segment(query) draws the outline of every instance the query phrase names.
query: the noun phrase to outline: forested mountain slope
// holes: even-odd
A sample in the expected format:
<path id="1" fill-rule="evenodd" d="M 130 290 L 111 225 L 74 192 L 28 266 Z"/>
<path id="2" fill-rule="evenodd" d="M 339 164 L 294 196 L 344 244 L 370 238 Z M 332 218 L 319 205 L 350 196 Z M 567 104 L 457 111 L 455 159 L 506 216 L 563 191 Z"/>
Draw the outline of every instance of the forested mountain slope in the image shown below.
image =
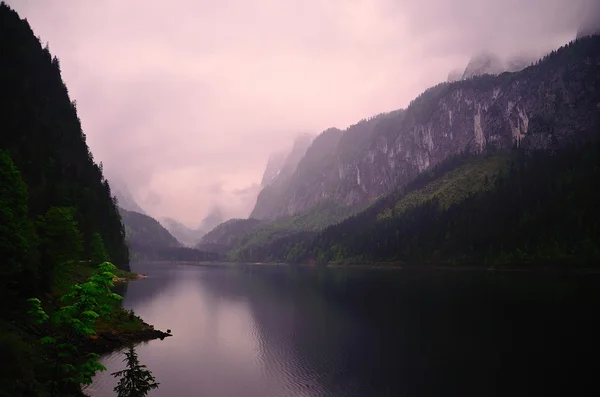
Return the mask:
<path id="1" fill-rule="evenodd" d="M 435 264 L 512 265 L 527 264 L 581 266 L 596 266 L 600 261 L 600 214 L 597 204 L 600 199 L 600 192 L 592 187 L 600 176 L 600 143 L 596 142 L 574 145 L 554 151 L 515 149 L 509 156 L 494 154 L 479 159 L 466 155 L 447 160 L 429 174 L 423 174 L 398 192 L 380 199 L 365 211 L 319 233 L 299 233 L 272 240 L 259 247 L 239 252 L 239 260 L 302 263 L 367 263 L 388 262 L 418 264 Z"/>
<path id="2" fill-rule="evenodd" d="M 94 310 L 100 311 L 97 296 L 102 295 L 103 320 L 114 321 L 124 312 L 114 307 L 107 309 L 112 293 L 109 288 L 114 272 L 123 275 L 127 274 L 104 262 L 110 259 L 122 269 L 129 269 L 129 252 L 120 215 L 101 167 L 94 162 L 78 117 L 75 102 L 71 100 L 61 77 L 59 60 L 47 48 L 43 48 L 26 21 L 2 1 L 0 7 L 0 101 L 2 105 L 0 125 L 0 356 L 5 364 L 0 372 L 0 396 L 63 396 L 80 395 L 80 385 L 92 368 L 81 347 L 100 317 Z M 103 271 L 84 287 L 73 285 L 88 280 L 99 263 L 104 263 Z M 138 318 L 134 321 L 125 315 L 127 326 L 139 330 L 146 325 Z M 52 321 L 35 322 L 35 316 L 47 315 L 44 309 L 52 316 Z M 32 311 L 32 302 L 37 302 L 37 307 Z M 80 281 L 80 272 L 87 275 Z"/>
<path id="3" fill-rule="evenodd" d="M 4 4 L 0 6 L 0 100 L 3 105 L 0 127 L 0 149 L 6 150 L 19 171 L 27 187 L 28 216 L 33 219 L 43 216 L 54 207 L 70 207 L 81 234 L 82 240 L 82 257 L 90 256 L 92 237 L 96 232 L 101 235 L 109 255 L 115 264 L 123 268 L 128 268 L 129 256 L 125 240 L 125 232 L 108 181 L 104 178 L 101 167 L 96 164 L 89 149 L 77 114 L 76 103 L 69 98 L 68 91 L 61 78 L 59 59 L 52 56 L 48 48 L 43 48 L 26 21 L 20 19 L 16 13 Z"/>
<path id="4" fill-rule="evenodd" d="M 600 99 L 600 37 L 592 36 L 581 38 L 549 54 L 528 68 L 514 73 L 503 73 L 497 76 L 486 75 L 460 81 L 440 84 L 427 90 L 413 101 L 405 111 L 397 111 L 354 126 L 345 131 L 330 129 L 314 140 L 293 175 L 278 190 L 268 186 L 260 193 L 252 217 L 273 219 L 282 216 L 301 213 L 322 202 L 333 202 L 343 205 L 365 204 L 407 182 L 421 172 L 451 156 L 463 151 L 482 152 L 486 147 L 509 148 L 516 144 L 522 147 L 547 149 L 563 147 L 572 141 L 583 141 L 595 134 L 598 124 L 596 116 Z M 361 138 L 356 144 L 344 145 L 350 136 Z M 364 132 L 352 135 L 352 129 L 365 128 Z"/>
<path id="5" fill-rule="evenodd" d="M 122 217 L 128 243 L 132 248 L 136 247 L 151 246 L 174 247 L 181 246 L 181 243 L 165 228 L 155 219 L 147 215 L 127 210 L 120 208 L 120 212 Z"/>

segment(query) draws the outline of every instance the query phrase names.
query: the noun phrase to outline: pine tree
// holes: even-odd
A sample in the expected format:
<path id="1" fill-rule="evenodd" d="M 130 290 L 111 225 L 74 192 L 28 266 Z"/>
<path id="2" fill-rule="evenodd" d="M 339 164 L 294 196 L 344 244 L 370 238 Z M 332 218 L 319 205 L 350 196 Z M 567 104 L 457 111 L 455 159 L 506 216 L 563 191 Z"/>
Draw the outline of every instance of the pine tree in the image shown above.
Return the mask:
<path id="1" fill-rule="evenodd" d="M 146 396 L 150 390 L 158 388 L 159 383 L 156 383 L 151 371 L 147 370 L 145 365 L 140 365 L 137 355 L 133 346 L 132 345 L 126 353 L 125 351 L 125 358 L 123 361 L 127 363 L 127 368 L 123 370 L 112 373 L 111 375 L 115 377 L 121 377 L 118 384 L 114 389 L 118 397 L 142 397 Z"/>
<path id="2" fill-rule="evenodd" d="M 93 265 L 97 265 L 101 263 L 106 262 L 110 260 L 106 251 L 102 237 L 99 233 L 95 233 L 92 235 L 91 246 L 91 260 Z"/>

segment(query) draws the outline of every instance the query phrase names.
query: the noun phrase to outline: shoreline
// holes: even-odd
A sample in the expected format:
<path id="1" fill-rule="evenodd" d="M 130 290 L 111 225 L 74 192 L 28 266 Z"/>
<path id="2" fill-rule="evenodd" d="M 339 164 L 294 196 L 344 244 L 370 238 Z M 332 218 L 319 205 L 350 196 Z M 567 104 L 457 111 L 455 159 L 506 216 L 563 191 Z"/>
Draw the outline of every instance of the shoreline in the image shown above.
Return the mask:
<path id="1" fill-rule="evenodd" d="M 279 266 L 309 268 L 354 269 L 400 270 L 447 271 L 487 271 L 491 272 L 550 273 L 577 274 L 600 274 L 600 268 L 588 267 L 569 267 L 565 265 L 517 264 L 474 265 L 458 264 L 410 264 L 394 262 L 384 263 L 386 262 L 343 264 L 338 263 L 318 264 L 312 264 L 308 263 L 300 264 L 296 264 L 277 262 L 231 262 L 209 261 L 173 261 L 157 260 L 151 261 L 141 261 L 139 262 L 162 264 L 166 265 L 173 264 L 213 267 L 232 267 L 241 265 L 248 266 Z"/>
<path id="2" fill-rule="evenodd" d="M 114 326 L 108 326 L 106 330 L 98 331 L 95 335 L 91 335 L 83 344 L 85 350 L 99 354 L 106 354 L 129 345 L 148 341 L 158 339 L 162 340 L 167 337 L 174 336 L 170 333 L 155 329 L 153 325 L 147 323 L 140 317 L 133 314 L 127 314 L 128 311 L 122 308 L 118 308 L 122 315 L 126 315 L 124 322 L 138 320 L 142 323 L 140 329 L 130 329 L 120 330 Z M 139 274 L 135 273 L 124 277 L 117 277 L 113 279 L 113 283 L 120 283 L 149 278 L 144 274 Z"/>
<path id="3" fill-rule="evenodd" d="M 113 278 L 113 283 L 119 283 L 148 278 L 148 276 L 144 274 L 136 274 L 133 276 L 117 277 Z"/>

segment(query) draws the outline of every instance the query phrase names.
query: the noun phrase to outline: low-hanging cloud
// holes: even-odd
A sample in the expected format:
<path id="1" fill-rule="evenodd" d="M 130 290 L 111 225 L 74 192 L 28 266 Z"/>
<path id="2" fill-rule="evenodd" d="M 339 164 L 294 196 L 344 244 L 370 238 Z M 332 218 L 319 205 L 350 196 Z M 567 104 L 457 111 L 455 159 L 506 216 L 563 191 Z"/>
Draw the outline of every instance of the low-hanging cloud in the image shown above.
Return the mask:
<path id="1" fill-rule="evenodd" d="M 572 39 L 581 21 L 597 0 L 406 0 L 238 0 L 204 1 L 108 0 L 100 2 L 49 2 L 37 0 L 13 0 L 8 3 L 29 20 L 36 35 L 60 58 L 63 77 L 77 106 L 95 160 L 103 162 L 107 177 L 124 181 L 145 210 L 158 217 L 169 216 L 194 227 L 213 207 L 221 207 L 228 216 L 246 216 L 252 207 L 269 153 L 286 146 L 298 132 L 317 133 L 331 126 L 343 127 L 370 115 L 404 106 L 424 89 L 445 79 L 450 71 L 464 66 L 472 53 L 485 49 L 506 56 L 521 53 L 540 55 Z"/>

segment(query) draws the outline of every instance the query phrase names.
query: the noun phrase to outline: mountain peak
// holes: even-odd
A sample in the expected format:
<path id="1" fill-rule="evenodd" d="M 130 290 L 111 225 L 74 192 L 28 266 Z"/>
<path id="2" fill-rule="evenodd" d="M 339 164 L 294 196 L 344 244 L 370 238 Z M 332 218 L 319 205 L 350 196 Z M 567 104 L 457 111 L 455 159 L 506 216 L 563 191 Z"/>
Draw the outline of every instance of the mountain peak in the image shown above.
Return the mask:
<path id="1" fill-rule="evenodd" d="M 471 58 L 464 71 L 461 79 L 463 80 L 480 75 L 489 74 L 495 75 L 505 71 L 502 60 L 495 54 L 486 50 L 484 50 L 477 53 Z"/>

